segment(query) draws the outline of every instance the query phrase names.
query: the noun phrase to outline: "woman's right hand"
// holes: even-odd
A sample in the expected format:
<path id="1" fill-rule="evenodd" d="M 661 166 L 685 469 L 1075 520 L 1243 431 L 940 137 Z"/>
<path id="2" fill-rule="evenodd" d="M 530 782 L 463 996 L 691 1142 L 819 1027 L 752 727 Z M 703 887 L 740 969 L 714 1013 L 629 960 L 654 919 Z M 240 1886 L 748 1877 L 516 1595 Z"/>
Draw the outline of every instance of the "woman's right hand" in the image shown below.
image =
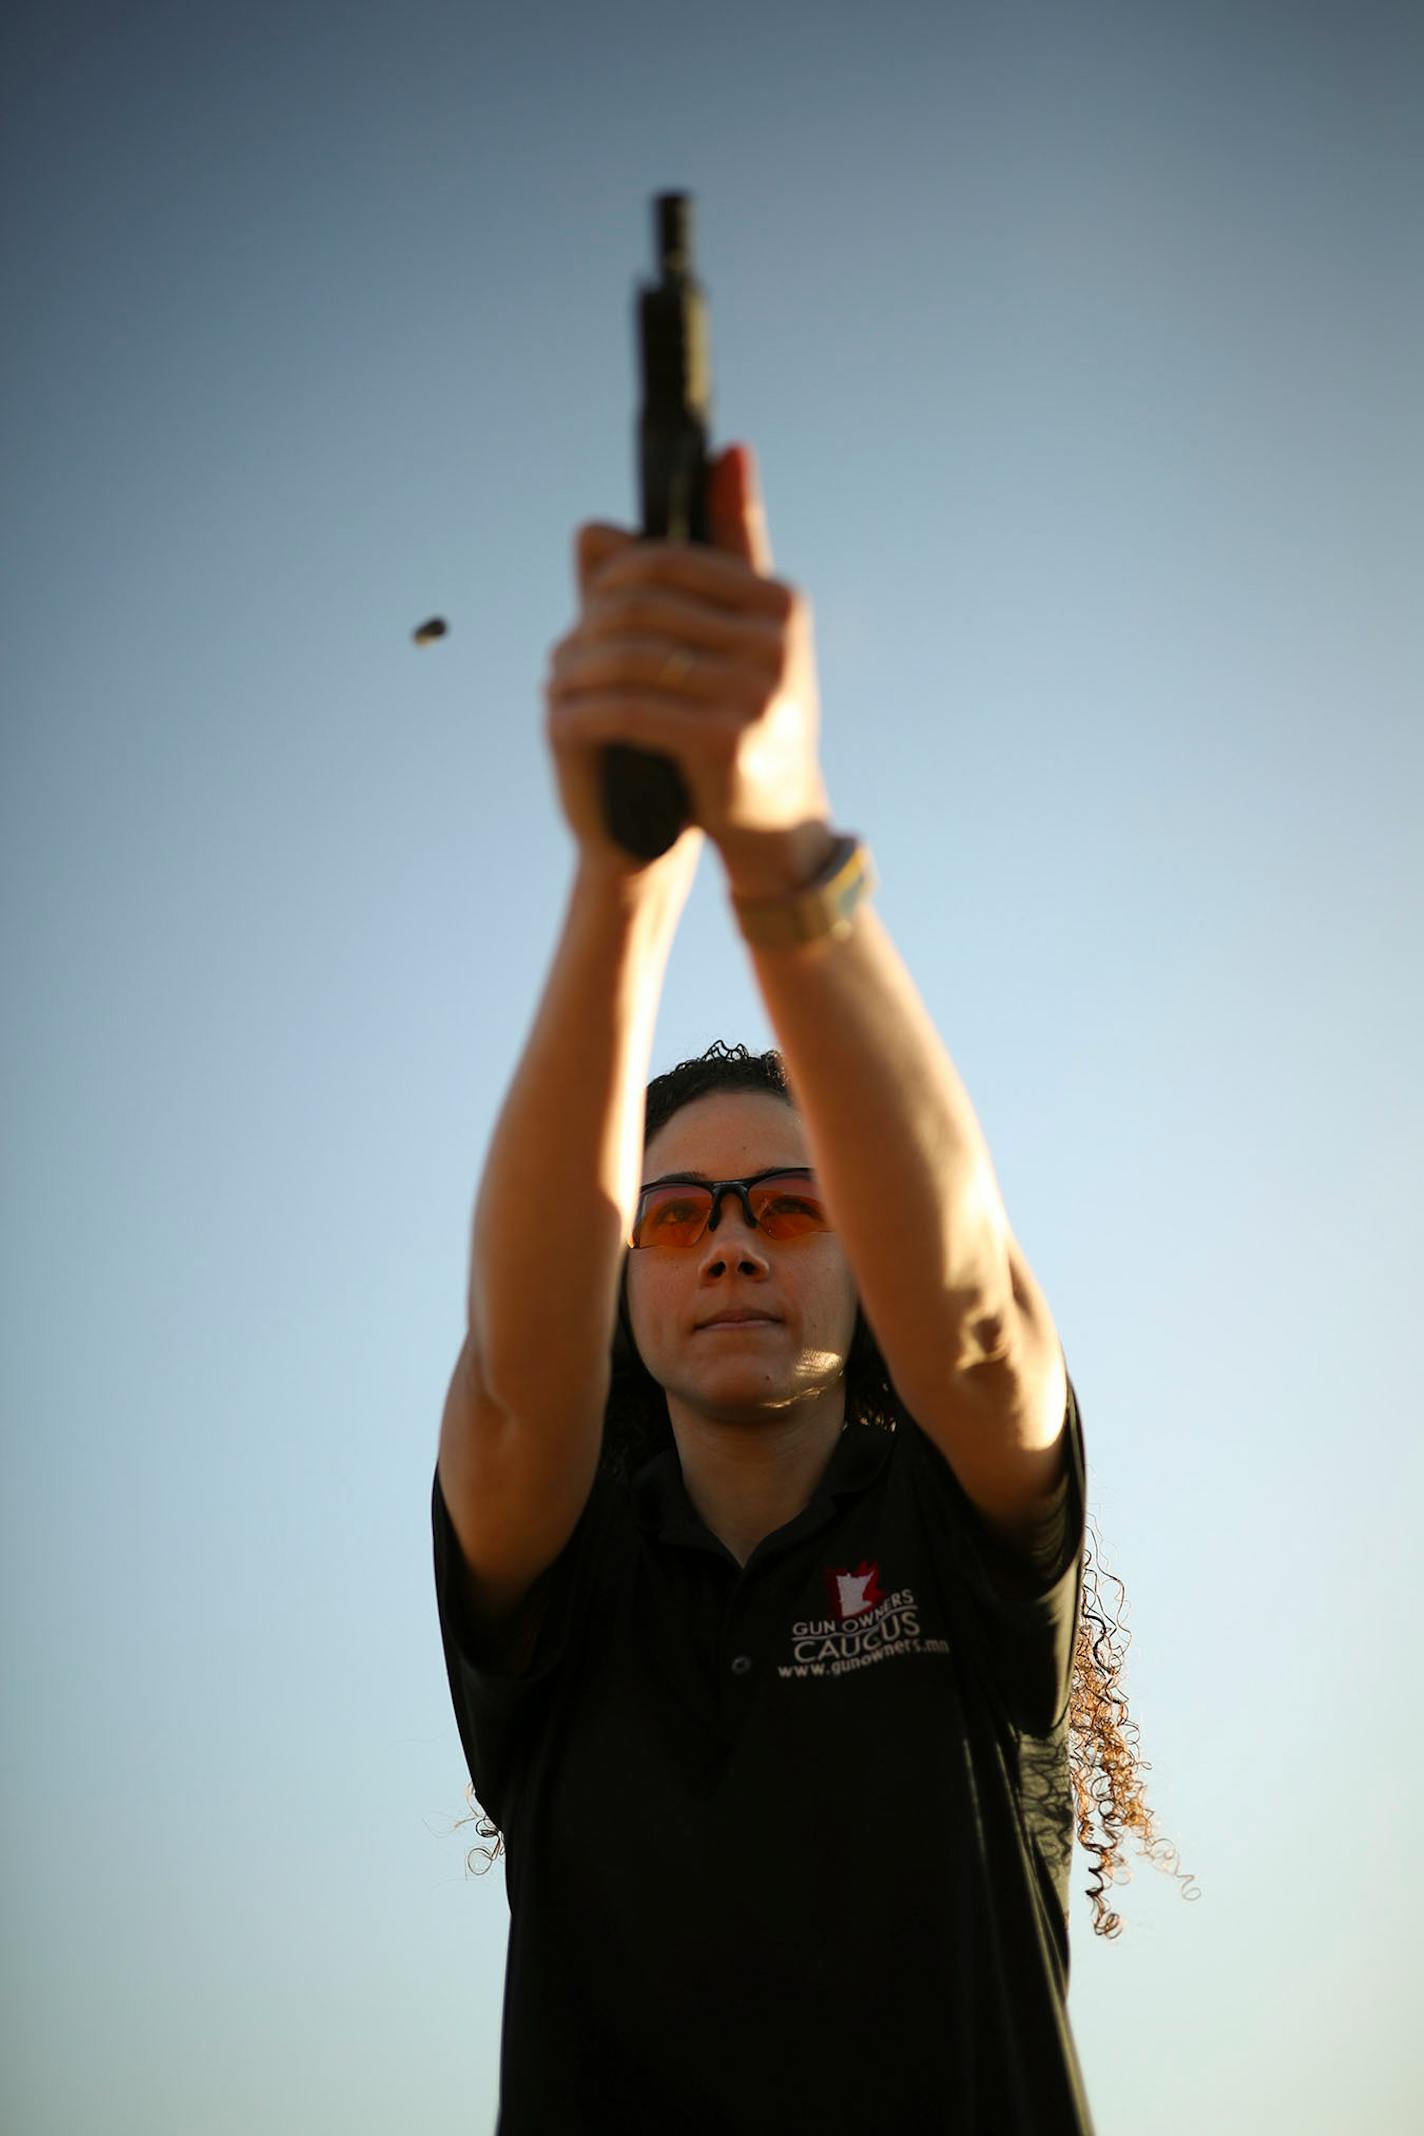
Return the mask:
<path id="1" fill-rule="evenodd" d="M 560 801 L 579 848 L 580 869 L 636 891 L 658 888 L 685 896 L 690 889 L 705 838 L 702 828 L 691 822 L 665 853 L 648 862 L 630 854 L 607 830 L 602 795 L 604 745 L 573 740 L 554 716 L 550 678 L 545 676 L 545 736 L 553 755 Z M 603 522 L 588 522 L 578 529 L 575 545 L 575 564 L 580 601 L 580 618 L 562 645 L 586 624 L 589 581 L 603 564 L 638 537 Z"/>

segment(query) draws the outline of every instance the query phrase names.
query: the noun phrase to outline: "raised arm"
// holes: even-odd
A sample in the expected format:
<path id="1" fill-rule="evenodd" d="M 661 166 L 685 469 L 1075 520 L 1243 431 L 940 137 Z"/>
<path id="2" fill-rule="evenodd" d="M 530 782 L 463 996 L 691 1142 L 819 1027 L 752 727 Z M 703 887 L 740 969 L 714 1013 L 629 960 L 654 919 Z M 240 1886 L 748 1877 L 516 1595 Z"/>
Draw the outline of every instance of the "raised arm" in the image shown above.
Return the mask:
<path id="1" fill-rule="evenodd" d="M 647 1081 L 657 1009 L 672 943 L 704 840 L 695 826 L 653 863 L 634 863 L 606 837 L 598 800 L 598 751 L 559 737 L 554 752 L 560 796 L 577 844 L 577 864 L 565 919 L 537 1016 L 491 1137 L 474 1211 L 465 1339 L 450 1382 L 439 1438 L 438 1478 L 466 1564 L 471 1608 L 492 1622 L 506 1616 L 567 1541 L 587 1500 L 598 1464 L 622 1249 L 637 1203 Z M 580 539 L 578 565 L 581 586 L 606 545 L 597 535 Z"/>

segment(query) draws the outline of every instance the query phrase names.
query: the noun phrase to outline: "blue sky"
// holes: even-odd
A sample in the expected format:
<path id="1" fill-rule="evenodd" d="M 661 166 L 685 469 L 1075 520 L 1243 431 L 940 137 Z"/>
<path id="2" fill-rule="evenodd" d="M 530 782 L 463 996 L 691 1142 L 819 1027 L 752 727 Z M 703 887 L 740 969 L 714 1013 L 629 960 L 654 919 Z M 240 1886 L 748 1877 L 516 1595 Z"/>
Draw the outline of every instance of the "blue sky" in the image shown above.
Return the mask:
<path id="1" fill-rule="evenodd" d="M 502 1865 L 477 1881 L 433 1604 L 428 1502 L 442 1399 L 462 1333 L 469 1223 L 486 1144 L 541 990 L 573 867 L 541 731 L 544 662 L 575 614 L 570 545 L 581 519 L 634 520 L 632 288 L 649 267 L 651 195 L 690 189 L 712 319 L 715 442 L 755 445 L 779 573 L 814 602 L 828 791 L 877 858 L 879 908 L 977 1105 L 1017 1235 L 1050 1301 L 1083 1407 L 1092 1516 L 1133 1637 L 1125 1683 L 1160 1827 L 1202 1889 L 1197 1903 L 1132 1850 L 1120 1942 L 1098 1941 L 1075 1853 L 1071 2014 L 1099 2134 L 1407 2129 L 1424 2093 L 1410 1979 L 1421 1885 L 1410 1842 L 1420 1453 L 1412 1347 L 1421 1259 L 1421 527 L 1420 23 L 1407 6 L 461 7 L 22 6 L 6 34 L 2 811 L 5 1970 L 0 2122 L 28 2136 L 491 2130 L 507 1918 Z M 773 1035 L 707 855 L 672 956 L 652 1064 Z M 409 631 L 435 612 L 451 635 L 418 652 Z"/>

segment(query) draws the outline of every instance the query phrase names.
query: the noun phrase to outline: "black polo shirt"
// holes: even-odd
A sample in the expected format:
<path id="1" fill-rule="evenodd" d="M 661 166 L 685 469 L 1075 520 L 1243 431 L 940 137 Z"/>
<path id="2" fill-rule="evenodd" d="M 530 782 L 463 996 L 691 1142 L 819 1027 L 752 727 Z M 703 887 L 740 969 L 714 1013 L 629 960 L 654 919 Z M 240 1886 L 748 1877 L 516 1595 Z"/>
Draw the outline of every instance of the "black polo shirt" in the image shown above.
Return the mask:
<path id="1" fill-rule="evenodd" d="M 539 1636 L 523 1674 L 483 1643 L 463 1606 L 460 1553 L 436 1474 L 432 1504 L 438 1608 L 455 1718 L 478 1799 L 505 1835 L 509 1923 L 497 2136 L 656 2131 L 662 2136 L 971 2136 L 1091 2136 L 1092 2125 L 1066 2009 L 1072 1799 L 1067 1756 L 1067 1712 L 1082 1580 L 1087 1472 L 1077 1397 L 1069 1382 L 1070 1470 L 1036 1570 L 986 1529 L 936 1445 L 916 1426 L 847 1425 L 804 1511 L 760 1543 L 744 1569 L 695 1513 L 671 1447 L 626 1481 L 600 1472 L 571 1541 L 530 1595 Z"/>

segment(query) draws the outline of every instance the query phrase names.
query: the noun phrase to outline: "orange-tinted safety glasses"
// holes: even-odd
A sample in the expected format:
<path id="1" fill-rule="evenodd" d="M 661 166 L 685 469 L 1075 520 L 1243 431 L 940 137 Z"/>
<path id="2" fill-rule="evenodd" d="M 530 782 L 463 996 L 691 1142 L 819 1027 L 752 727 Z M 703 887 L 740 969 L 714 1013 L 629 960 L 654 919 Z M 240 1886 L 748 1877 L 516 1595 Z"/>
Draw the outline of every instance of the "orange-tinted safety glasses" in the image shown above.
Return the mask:
<path id="1" fill-rule="evenodd" d="M 632 1247 L 691 1247 L 720 1222 L 722 1196 L 730 1190 L 738 1194 L 749 1225 L 763 1230 L 769 1238 L 784 1240 L 833 1228 L 809 1168 L 788 1168 L 760 1174 L 745 1179 L 707 1182 L 677 1174 L 642 1187 L 629 1242 Z"/>

